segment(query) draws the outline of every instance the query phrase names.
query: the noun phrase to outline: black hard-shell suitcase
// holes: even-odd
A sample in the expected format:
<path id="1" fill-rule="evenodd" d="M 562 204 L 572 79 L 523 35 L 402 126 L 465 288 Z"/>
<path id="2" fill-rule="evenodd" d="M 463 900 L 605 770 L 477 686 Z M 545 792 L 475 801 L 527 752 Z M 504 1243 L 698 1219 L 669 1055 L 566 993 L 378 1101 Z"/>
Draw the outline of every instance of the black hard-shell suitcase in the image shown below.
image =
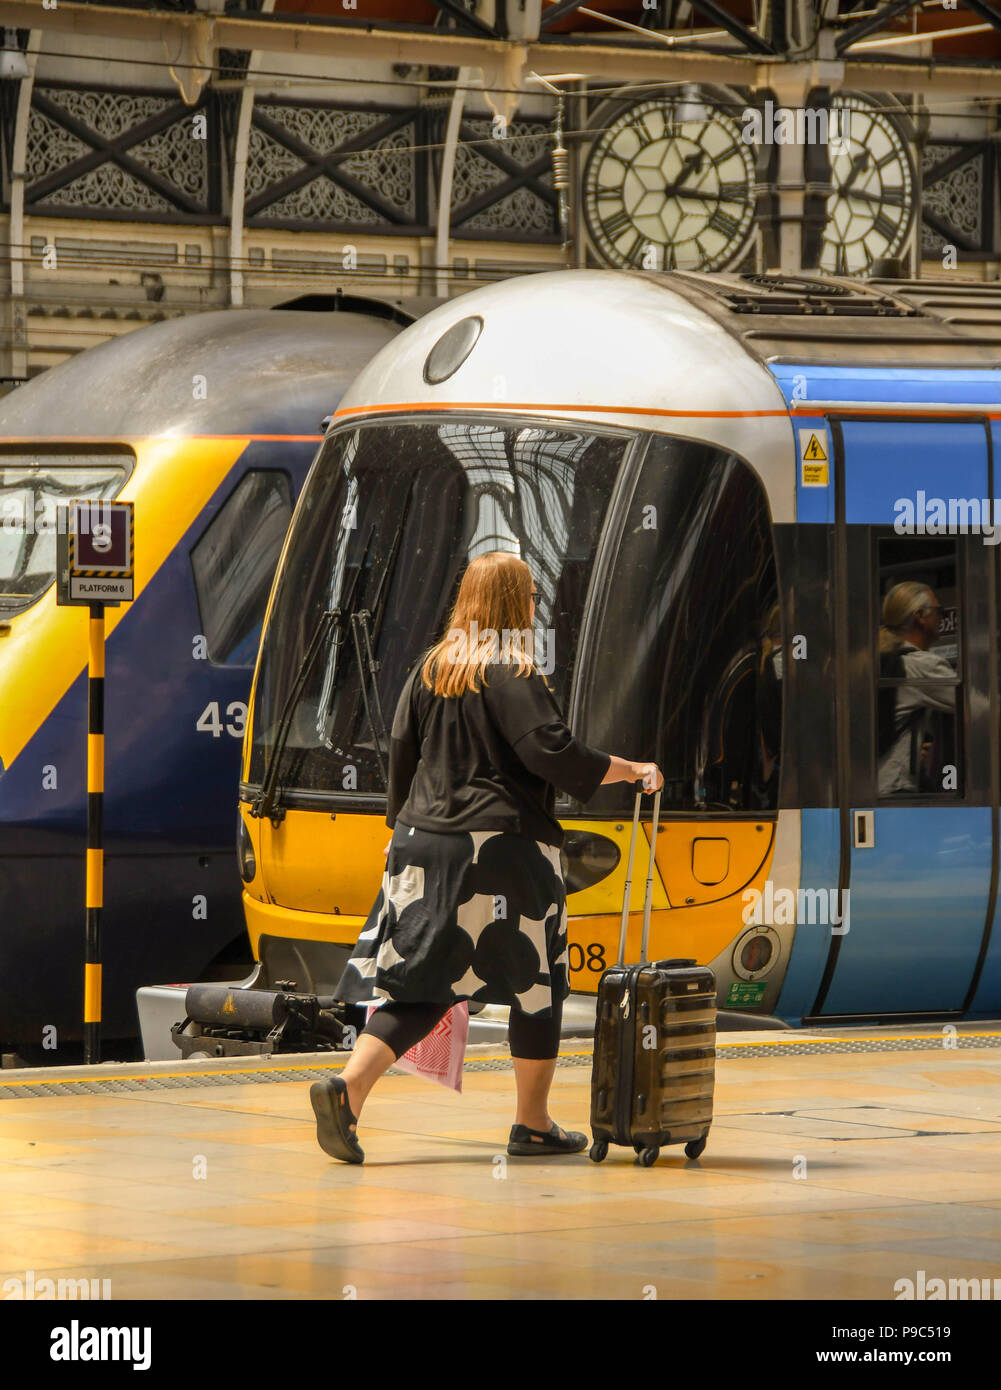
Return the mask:
<path id="1" fill-rule="evenodd" d="M 661 793 L 655 795 L 651 833 L 651 845 L 644 905 L 641 964 L 623 965 L 634 857 L 643 791 L 636 794 L 620 933 L 618 964 L 605 970 L 599 982 L 591 1093 L 592 1160 L 599 1163 L 606 1157 L 610 1143 L 634 1148 L 643 1166 L 655 1163 L 662 1145 L 684 1143 L 687 1157 L 696 1159 L 705 1148 L 713 1112 L 716 1018 L 716 983 L 712 970 L 686 958 L 646 962 Z"/>

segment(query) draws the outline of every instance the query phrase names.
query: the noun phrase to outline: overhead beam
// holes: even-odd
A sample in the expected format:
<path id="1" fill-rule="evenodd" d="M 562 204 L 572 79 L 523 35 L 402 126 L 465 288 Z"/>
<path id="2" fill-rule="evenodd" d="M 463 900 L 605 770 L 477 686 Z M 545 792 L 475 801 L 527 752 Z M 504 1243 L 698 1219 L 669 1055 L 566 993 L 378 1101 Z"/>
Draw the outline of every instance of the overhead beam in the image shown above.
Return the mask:
<path id="1" fill-rule="evenodd" d="M 842 55 L 854 44 L 870 34 L 886 28 L 888 22 L 897 16 L 913 9 L 920 4 L 922 0 L 891 0 L 878 8 L 874 13 L 852 25 L 840 34 L 835 45 L 838 54 Z"/>
<path id="2" fill-rule="evenodd" d="M 1001 13 L 994 7 L 981 0 L 961 0 L 962 6 L 980 17 L 990 24 L 1001 33 Z"/>
<path id="3" fill-rule="evenodd" d="M 452 18 L 456 22 L 459 32 L 465 32 L 492 39 L 500 39 L 500 35 L 494 27 L 486 23 L 456 0 L 430 0 L 431 4 L 442 13 Z"/>
<path id="4" fill-rule="evenodd" d="M 579 9 L 586 0 L 557 0 L 556 4 L 551 4 L 543 11 L 540 26 L 541 31 L 545 32 L 551 29 L 553 24 Z"/>
<path id="5" fill-rule="evenodd" d="M 603 42 L 566 45 L 557 39 L 517 46 L 506 41 L 431 29 L 380 28 L 348 23 L 303 23 L 283 15 L 252 19 L 217 14 L 154 11 L 60 0 L 53 10 L 44 10 L 38 0 L 0 0 L 0 27 L 32 27 L 91 40 L 115 39 L 162 45 L 166 54 L 174 54 L 190 30 L 198 29 L 200 46 L 208 39 L 211 48 L 250 50 L 343 60 L 494 69 L 503 61 L 504 48 L 517 48 L 529 67 L 542 72 L 574 70 L 597 76 L 648 78 L 654 80 L 754 83 L 757 64 L 749 58 L 704 54 L 671 55 L 659 43 L 638 41 L 636 46 Z"/>
<path id="6" fill-rule="evenodd" d="M 209 49 L 230 48 L 362 62 L 398 63 L 495 69 L 508 48 L 517 56 L 525 70 L 539 72 L 575 72 L 616 81 L 690 82 L 768 88 L 779 73 L 796 68 L 814 74 L 814 85 L 863 90 L 966 95 L 1001 99 L 1001 67 L 951 66 L 925 59 L 882 63 L 876 59 L 853 59 L 848 63 L 793 63 L 777 58 L 692 52 L 674 53 L 655 43 L 566 42 L 562 37 L 521 45 L 430 30 L 370 30 L 364 26 L 304 24 L 282 18 L 249 20 L 230 16 L 163 12 L 81 4 L 61 0 L 54 10 L 45 10 L 38 0 L 0 0 L 0 26 L 42 30 L 42 51 L 45 33 L 52 31 L 85 39 L 164 43 L 166 57 L 173 54 L 186 26 L 208 26 Z"/>
<path id="7" fill-rule="evenodd" d="M 714 0 L 692 0 L 692 8 L 701 14 L 712 23 L 724 29 L 740 42 L 747 51 L 761 55 L 774 55 L 776 50 L 771 43 L 736 19 Z"/>

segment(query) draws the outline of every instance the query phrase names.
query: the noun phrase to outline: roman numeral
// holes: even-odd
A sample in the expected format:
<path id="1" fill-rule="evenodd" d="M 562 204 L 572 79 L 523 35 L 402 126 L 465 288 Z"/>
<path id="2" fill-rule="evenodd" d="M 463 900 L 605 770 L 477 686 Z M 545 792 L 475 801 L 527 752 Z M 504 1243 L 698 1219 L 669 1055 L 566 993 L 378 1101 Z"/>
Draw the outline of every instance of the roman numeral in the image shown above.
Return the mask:
<path id="1" fill-rule="evenodd" d="M 732 240 L 740 228 L 737 220 L 717 208 L 709 219 L 709 227 L 721 234 L 728 240 Z"/>
<path id="2" fill-rule="evenodd" d="M 631 247 L 625 254 L 625 259 L 634 265 L 638 264 L 646 242 L 644 237 L 637 233 L 634 241 Z"/>
<path id="3" fill-rule="evenodd" d="M 729 181 L 720 183 L 719 195 L 721 202 L 732 202 L 743 203 L 747 201 L 748 191 L 746 185 L 738 181 Z"/>
<path id="4" fill-rule="evenodd" d="M 655 137 L 647 124 L 645 115 L 639 115 L 634 122 L 634 129 L 644 143 L 649 144 L 654 143 Z"/>
<path id="5" fill-rule="evenodd" d="M 883 213 L 879 213 L 874 220 L 874 230 L 884 237 L 888 242 L 892 240 L 896 233 L 898 226 Z"/>
<path id="6" fill-rule="evenodd" d="M 602 229 L 612 242 L 616 241 L 622 232 L 633 225 L 631 219 L 625 211 L 621 209 L 611 217 L 601 222 Z"/>

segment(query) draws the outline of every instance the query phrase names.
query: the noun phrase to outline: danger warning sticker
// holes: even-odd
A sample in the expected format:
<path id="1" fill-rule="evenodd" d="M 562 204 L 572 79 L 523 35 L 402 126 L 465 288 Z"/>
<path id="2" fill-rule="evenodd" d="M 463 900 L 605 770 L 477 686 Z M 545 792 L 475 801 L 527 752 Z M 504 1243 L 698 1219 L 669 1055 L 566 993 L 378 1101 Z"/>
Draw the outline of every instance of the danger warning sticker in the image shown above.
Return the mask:
<path id="1" fill-rule="evenodd" d="M 828 448 L 826 431 L 810 428 L 798 429 L 801 461 L 801 486 L 827 487 L 829 481 Z"/>

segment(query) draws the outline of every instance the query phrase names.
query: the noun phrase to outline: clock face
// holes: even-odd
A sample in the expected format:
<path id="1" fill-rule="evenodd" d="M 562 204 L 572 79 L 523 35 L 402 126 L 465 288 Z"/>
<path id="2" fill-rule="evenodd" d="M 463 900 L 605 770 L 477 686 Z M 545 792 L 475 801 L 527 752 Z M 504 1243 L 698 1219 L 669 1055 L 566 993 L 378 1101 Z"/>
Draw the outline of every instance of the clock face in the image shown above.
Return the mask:
<path id="1" fill-rule="evenodd" d="M 741 126 L 724 112 L 707 104 L 679 98 L 656 98 L 631 105 L 600 133 L 591 149 L 584 172 L 584 214 L 592 244 L 606 264 L 626 268 L 714 270 L 734 262 L 746 243 L 753 225 L 755 164 L 752 148 L 742 139 Z"/>
<path id="2" fill-rule="evenodd" d="M 895 257 L 903 250 L 911 224 L 914 204 L 914 173 L 906 139 L 891 116 L 850 95 L 831 100 L 831 113 L 839 112 L 842 140 L 830 147 L 832 192 L 827 201 L 820 270 L 847 276 L 865 272 L 877 257 Z"/>

